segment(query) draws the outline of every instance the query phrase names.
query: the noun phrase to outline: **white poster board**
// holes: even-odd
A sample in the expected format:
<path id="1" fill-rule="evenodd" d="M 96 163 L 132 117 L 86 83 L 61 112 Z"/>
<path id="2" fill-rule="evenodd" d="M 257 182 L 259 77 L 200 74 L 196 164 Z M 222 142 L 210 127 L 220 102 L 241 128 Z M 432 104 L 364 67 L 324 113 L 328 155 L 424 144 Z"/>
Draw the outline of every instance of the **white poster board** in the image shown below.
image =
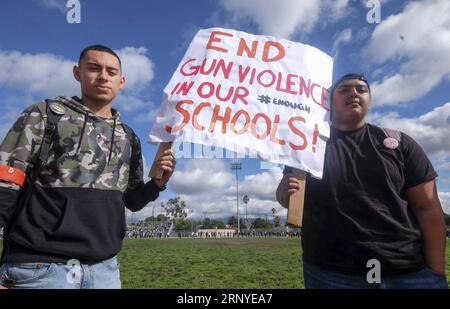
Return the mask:
<path id="1" fill-rule="evenodd" d="M 331 85 L 332 79 L 333 59 L 318 49 L 308 45 L 268 36 L 254 35 L 243 32 L 219 28 L 212 28 L 198 31 L 178 67 L 164 91 L 163 100 L 149 137 L 151 142 L 171 141 L 176 142 L 189 142 L 219 147 L 235 151 L 246 149 L 257 152 L 262 159 L 275 163 L 285 164 L 309 172 L 318 178 L 322 177 L 326 141 L 329 136 L 329 116 L 328 89 Z"/>

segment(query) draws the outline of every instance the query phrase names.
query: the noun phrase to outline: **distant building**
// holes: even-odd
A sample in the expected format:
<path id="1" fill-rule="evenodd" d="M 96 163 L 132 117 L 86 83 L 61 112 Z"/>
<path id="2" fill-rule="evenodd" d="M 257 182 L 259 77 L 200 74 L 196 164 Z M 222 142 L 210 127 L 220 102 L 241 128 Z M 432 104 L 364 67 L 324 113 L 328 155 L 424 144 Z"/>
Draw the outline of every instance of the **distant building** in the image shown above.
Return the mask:
<path id="1" fill-rule="evenodd" d="M 234 237 L 235 233 L 235 229 L 199 229 L 197 232 L 197 237 L 204 238 L 210 238 L 208 237 L 217 238 L 230 238 Z"/>

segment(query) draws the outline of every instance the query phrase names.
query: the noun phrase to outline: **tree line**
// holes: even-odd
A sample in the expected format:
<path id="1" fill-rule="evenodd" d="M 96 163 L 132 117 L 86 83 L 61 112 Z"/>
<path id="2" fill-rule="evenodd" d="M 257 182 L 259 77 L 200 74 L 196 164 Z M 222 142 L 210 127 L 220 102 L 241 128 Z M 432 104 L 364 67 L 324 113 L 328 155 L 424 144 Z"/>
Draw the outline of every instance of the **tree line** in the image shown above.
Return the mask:
<path id="1" fill-rule="evenodd" d="M 161 202 L 161 207 L 165 210 L 166 214 L 160 214 L 156 216 L 148 217 L 144 220 L 148 223 L 164 222 L 173 221 L 175 225 L 174 229 L 178 231 L 187 230 L 193 231 L 199 228 L 204 229 L 225 229 L 227 225 L 232 228 L 237 228 L 237 216 L 231 216 L 226 223 L 220 220 L 216 220 L 206 217 L 202 220 L 187 219 L 188 213 L 186 209 L 186 202 L 181 199 L 181 197 L 170 198 L 167 202 Z M 274 215 L 272 221 L 267 218 L 257 218 L 250 221 L 252 222 L 247 222 L 242 218 L 239 219 L 241 229 L 247 228 L 260 229 L 268 229 L 281 226 L 279 216 L 275 216 L 275 209 L 271 209 Z M 444 213 L 445 222 L 447 226 L 450 226 L 450 214 Z"/>
<path id="2" fill-rule="evenodd" d="M 174 221 L 174 229 L 178 231 L 194 231 L 198 229 L 224 229 L 228 227 L 231 228 L 236 228 L 238 221 L 236 216 L 231 216 L 226 223 L 220 220 L 217 220 L 206 217 L 202 220 L 186 219 L 189 213 L 186 209 L 186 202 L 179 197 L 169 199 L 167 202 L 161 202 L 161 207 L 165 210 L 165 214 L 159 214 L 156 216 L 152 216 L 145 218 L 145 222 L 150 223 L 162 223 L 170 221 Z M 280 217 L 274 215 L 272 221 L 267 218 L 257 218 L 247 222 L 241 217 L 239 221 L 241 229 L 269 229 L 281 226 L 280 221 Z"/>

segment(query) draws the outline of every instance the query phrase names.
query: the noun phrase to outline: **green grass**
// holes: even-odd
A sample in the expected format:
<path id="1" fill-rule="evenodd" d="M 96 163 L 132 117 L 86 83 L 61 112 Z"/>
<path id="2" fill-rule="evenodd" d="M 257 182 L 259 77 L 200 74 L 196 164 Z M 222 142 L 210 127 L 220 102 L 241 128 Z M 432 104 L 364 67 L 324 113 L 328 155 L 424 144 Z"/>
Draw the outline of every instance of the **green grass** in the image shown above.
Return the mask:
<path id="1" fill-rule="evenodd" d="M 256 238 L 254 239 L 129 239 L 124 241 L 124 246 L 118 257 L 120 265 L 122 284 L 123 288 L 173 288 L 177 289 L 196 288 L 213 288 L 217 289 L 234 288 L 241 289 L 264 288 L 270 289 L 285 288 L 303 288 L 303 277 L 302 273 L 300 239 L 296 238 Z M 450 240 L 447 238 L 446 259 L 447 279 L 450 283 Z"/>
<path id="2" fill-rule="evenodd" d="M 138 239 L 126 240 L 123 249 L 118 257 L 121 270 L 123 288 L 214 288 L 218 289 L 235 288 L 303 288 L 301 258 L 300 239 L 274 238 L 264 239 Z"/>

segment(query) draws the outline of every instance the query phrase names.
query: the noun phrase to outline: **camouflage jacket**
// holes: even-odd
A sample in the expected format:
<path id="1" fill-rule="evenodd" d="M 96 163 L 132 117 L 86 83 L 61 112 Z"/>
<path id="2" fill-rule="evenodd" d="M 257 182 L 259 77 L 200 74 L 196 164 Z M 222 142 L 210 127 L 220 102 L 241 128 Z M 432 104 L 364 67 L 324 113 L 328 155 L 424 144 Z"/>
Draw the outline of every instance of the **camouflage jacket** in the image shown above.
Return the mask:
<path id="1" fill-rule="evenodd" d="M 71 258 L 86 259 L 103 259 L 114 255 L 119 251 L 125 232 L 124 206 L 134 211 L 141 209 L 150 201 L 157 198 L 160 190 L 152 181 L 143 184 L 143 167 L 139 140 L 132 130 L 127 130 L 133 135 L 129 137 L 121 121 L 119 111 L 113 110 L 113 118 L 105 119 L 97 116 L 91 111 L 76 97 L 58 97 L 54 99 L 65 107 L 65 113 L 59 120 L 55 137 L 47 159 L 33 187 L 33 194 L 28 204 L 23 207 L 8 236 L 8 249 L 5 261 L 40 261 L 61 262 Z M 39 153 L 47 120 L 46 103 L 42 102 L 28 107 L 18 119 L 8 133 L 0 147 L 0 166 L 8 166 L 23 171 L 29 176 L 32 171 L 35 160 Z M 9 216 L 13 213 L 20 190 L 18 184 L 0 180 L 0 226 L 8 224 Z M 132 153 L 138 160 L 130 167 Z"/>

